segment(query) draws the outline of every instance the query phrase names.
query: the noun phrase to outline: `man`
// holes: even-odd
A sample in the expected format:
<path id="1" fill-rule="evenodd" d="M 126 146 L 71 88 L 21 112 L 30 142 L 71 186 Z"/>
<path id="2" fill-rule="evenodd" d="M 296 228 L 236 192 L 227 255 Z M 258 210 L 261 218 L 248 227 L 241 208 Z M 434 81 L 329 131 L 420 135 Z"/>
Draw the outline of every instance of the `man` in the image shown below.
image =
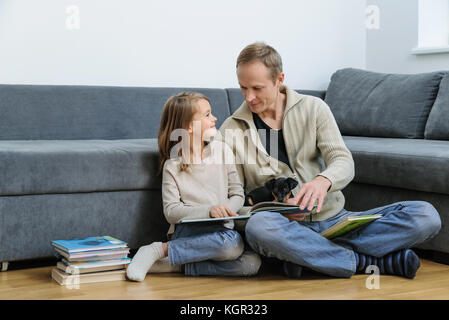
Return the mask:
<path id="1" fill-rule="evenodd" d="M 242 94 L 245 100 L 238 110 L 224 122 L 220 129 L 223 138 L 232 148 L 236 157 L 238 171 L 246 193 L 262 185 L 271 178 L 284 177 L 293 177 L 299 181 L 295 196 L 289 202 L 311 210 L 316 203 L 317 209 L 310 214 L 294 214 L 286 216 L 273 212 L 262 212 L 254 215 L 246 222 L 245 235 L 248 243 L 258 254 L 282 260 L 285 274 L 291 277 L 301 277 L 302 266 L 334 277 L 350 277 L 357 272 L 364 272 L 368 265 L 377 265 L 382 274 L 394 274 L 413 279 L 420 264 L 418 256 L 409 248 L 436 235 L 441 227 L 440 215 L 430 203 L 419 201 L 406 201 L 362 212 L 349 212 L 344 209 L 345 199 L 341 191 L 354 178 L 354 165 L 351 153 L 345 145 L 330 109 L 324 101 L 316 97 L 299 94 L 285 86 L 281 57 L 273 48 L 263 43 L 254 43 L 244 48 L 237 59 L 237 75 Z M 383 217 L 358 230 L 336 238 L 331 241 L 319 235 L 321 231 L 347 217 L 381 213 Z M 270 136 L 278 139 L 262 139 Z"/>

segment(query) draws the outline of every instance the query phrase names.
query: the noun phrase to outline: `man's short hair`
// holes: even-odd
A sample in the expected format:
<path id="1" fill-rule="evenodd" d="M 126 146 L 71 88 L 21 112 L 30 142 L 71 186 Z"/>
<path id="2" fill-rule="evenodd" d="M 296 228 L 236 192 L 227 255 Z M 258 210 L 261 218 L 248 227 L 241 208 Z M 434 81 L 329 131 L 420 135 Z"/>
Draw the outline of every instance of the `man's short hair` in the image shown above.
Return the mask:
<path id="1" fill-rule="evenodd" d="M 270 71 L 271 77 L 274 83 L 276 78 L 282 71 L 282 61 L 281 57 L 277 51 L 272 47 L 262 42 L 256 42 L 245 47 L 240 53 L 237 59 L 236 68 L 241 64 L 245 64 L 254 61 L 261 61 Z"/>

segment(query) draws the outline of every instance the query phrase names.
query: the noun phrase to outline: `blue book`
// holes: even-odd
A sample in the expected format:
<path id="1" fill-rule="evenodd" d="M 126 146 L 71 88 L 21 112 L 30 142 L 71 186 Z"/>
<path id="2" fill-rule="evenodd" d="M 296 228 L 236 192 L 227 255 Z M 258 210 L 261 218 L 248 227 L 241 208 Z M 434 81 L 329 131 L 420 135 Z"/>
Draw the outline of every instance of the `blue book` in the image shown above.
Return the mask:
<path id="1" fill-rule="evenodd" d="M 52 241 L 52 246 L 53 246 L 65 252 L 70 253 L 98 250 L 107 250 L 112 249 L 123 248 L 127 247 L 127 243 L 125 242 L 109 236 L 100 236 L 96 237 L 81 238 L 68 240 L 58 240 Z"/>

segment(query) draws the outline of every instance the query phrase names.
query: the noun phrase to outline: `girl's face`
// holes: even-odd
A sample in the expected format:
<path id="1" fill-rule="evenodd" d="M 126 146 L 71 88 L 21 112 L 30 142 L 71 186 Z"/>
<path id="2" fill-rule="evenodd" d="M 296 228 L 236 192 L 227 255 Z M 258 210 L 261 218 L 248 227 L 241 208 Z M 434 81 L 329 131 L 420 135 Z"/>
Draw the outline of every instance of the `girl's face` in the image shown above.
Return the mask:
<path id="1" fill-rule="evenodd" d="M 217 132 L 215 125 L 217 118 L 212 115 L 211 110 L 211 106 L 207 100 L 201 99 L 196 102 L 194 108 L 195 110 L 192 121 L 189 127 L 189 132 L 194 136 L 197 141 L 202 141 L 206 140 L 215 136 Z"/>

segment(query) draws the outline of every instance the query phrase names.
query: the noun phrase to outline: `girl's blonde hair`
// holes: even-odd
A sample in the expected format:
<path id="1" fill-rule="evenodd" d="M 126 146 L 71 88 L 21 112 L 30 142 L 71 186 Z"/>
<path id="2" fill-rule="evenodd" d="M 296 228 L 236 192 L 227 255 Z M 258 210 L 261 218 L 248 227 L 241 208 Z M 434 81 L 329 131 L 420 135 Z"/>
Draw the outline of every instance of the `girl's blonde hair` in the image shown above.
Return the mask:
<path id="1" fill-rule="evenodd" d="M 181 141 L 182 137 L 178 137 L 178 141 L 171 141 L 170 139 L 173 131 L 177 129 L 187 129 L 190 123 L 193 119 L 195 103 L 200 100 L 204 99 L 210 103 L 210 101 L 204 94 L 193 92 L 182 92 L 169 98 L 164 105 L 161 118 L 158 135 L 159 157 L 159 162 L 158 175 L 162 172 L 165 163 L 170 157 L 171 148 Z M 188 168 L 189 164 L 181 161 L 180 170 L 184 171 Z M 182 148 L 178 151 L 178 156 L 181 156 Z"/>

